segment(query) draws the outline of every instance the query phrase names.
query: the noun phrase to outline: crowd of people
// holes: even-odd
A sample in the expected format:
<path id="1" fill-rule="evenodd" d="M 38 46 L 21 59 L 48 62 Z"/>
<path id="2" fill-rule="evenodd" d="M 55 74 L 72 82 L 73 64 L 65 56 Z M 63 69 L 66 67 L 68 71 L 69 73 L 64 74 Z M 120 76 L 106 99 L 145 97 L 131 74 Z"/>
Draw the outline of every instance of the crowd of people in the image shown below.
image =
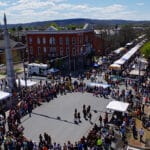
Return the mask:
<path id="1" fill-rule="evenodd" d="M 19 150 L 22 148 L 25 150 L 45 150 L 52 149 L 57 150 L 84 149 L 100 149 L 104 148 L 106 150 L 110 148 L 111 144 L 116 138 L 114 131 L 109 125 L 110 122 L 114 124 L 119 128 L 119 132 L 122 138 L 123 143 L 126 144 L 127 142 L 126 136 L 128 127 L 132 131 L 134 139 L 137 139 L 139 133 L 140 141 L 143 141 L 144 130 L 142 128 L 138 131 L 134 117 L 138 118 L 144 122 L 145 116 L 145 107 L 150 101 L 149 96 L 150 86 L 150 82 L 147 77 L 140 83 L 140 88 L 137 88 L 139 84 L 132 80 L 128 79 L 121 82 L 111 80 L 109 74 L 107 80 L 110 85 L 110 88 L 96 87 L 96 86 L 90 90 L 86 85 L 83 78 L 79 80 L 72 81 L 72 76 L 60 77 L 60 79 L 52 83 L 47 81 L 42 81 L 36 86 L 32 88 L 21 88 L 17 97 L 18 101 L 16 106 L 12 106 L 7 117 L 3 109 L 0 110 L 0 143 L 4 148 L 6 150 Z M 93 128 L 86 137 L 82 137 L 80 140 L 75 143 L 72 143 L 69 141 L 63 145 L 58 144 L 52 141 L 51 136 L 46 133 L 45 132 L 43 137 L 40 133 L 39 138 L 39 143 L 26 139 L 23 134 L 24 128 L 21 124 L 21 118 L 27 114 L 31 117 L 33 109 L 40 106 L 44 102 L 49 102 L 55 98 L 59 95 L 64 95 L 70 92 L 92 92 L 94 96 L 108 98 L 112 98 L 129 103 L 129 112 L 133 112 L 120 117 L 118 114 L 114 114 L 109 122 L 108 116 L 107 112 L 103 118 L 100 114 L 99 121 L 99 125 L 95 124 Z M 82 112 L 83 114 L 83 118 L 88 120 L 91 122 L 92 117 L 91 108 L 90 106 L 83 105 Z M 81 114 L 75 107 L 74 114 L 74 123 L 81 123 Z M 92 75 L 96 77 L 98 73 L 97 71 L 93 73 L 91 70 L 90 76 Z M 124 88 L 120 88 L 120 84 L 124 84 Z M 0 82 L 1 89 L 3 86 L 3 82 Z M 150 122 L 150 116 L 148 116 L 148 122 Z M 91 79 L 89 77 L 88 73 L 87 79 Z"/>

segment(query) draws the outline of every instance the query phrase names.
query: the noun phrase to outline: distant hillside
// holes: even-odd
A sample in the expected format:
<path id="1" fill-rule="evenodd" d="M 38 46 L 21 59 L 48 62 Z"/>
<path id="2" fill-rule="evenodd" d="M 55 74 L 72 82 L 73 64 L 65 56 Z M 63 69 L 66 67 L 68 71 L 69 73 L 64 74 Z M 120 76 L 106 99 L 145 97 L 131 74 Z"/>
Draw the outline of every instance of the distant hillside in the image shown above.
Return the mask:
<path id="1" fill-rule="evenodd" d="M 74 24 L 79 25 L 87 23 L 95 25 L 114 25 L 119 24 L 117 25 L 130 24 L 142 25 L 144 24 L 148 25 L 149 24 L 150 26 L 150 21 L 139 21 L 123 20 L 104 20 L 92 19 L 88 19 L 76 18 L 78 19 L 73 19 L 57 20 L 47 21 L 35 22 L 20 24 L 9 24 L 8 27 L 10 28 L 12 27 L 21 25 L 23 27 L 27 27 L 31 26 L 29 27 L 41 26 L 41 27 L 52 23 L 53 22 L 54 22 L 60 26 L 65 26 L 69 24 Z"/>

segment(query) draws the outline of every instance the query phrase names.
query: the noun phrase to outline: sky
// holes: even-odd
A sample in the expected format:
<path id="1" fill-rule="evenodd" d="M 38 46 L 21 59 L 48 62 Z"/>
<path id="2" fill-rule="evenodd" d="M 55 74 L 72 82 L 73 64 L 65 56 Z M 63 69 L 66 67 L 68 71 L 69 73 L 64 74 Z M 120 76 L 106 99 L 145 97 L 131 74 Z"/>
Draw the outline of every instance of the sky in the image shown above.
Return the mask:
<path id="1" fill-rule="evenodd" d="M 150 10 L 149 8 L 150 4 L 150 0 L 0 0 L 0 23 L 3 24 L 3 14 L 6 13 L 7 19 L 8 24 L 25 23 L 40 21 L 57 20 L 75 18 L 79 18 L 100 19 L 113 19 L 134 20 L 150 20 Z"/>

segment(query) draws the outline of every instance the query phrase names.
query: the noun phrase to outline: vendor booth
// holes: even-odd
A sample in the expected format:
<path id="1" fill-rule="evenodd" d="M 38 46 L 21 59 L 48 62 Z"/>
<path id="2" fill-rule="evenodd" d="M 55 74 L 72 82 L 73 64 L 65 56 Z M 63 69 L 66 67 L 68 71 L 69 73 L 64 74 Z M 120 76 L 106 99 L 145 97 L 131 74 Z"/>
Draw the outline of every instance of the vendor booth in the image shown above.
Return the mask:
<path id="1" fill-rule="evenodd" d="M 52 68 L 47 71 L 49 75 L 51 72 L 51 74 L 55 74 L 59 72 L 60 70 L 56 68 Z"/>
<path id="2" fill-rule="evenodd" d="M 117 64 L 111 64 L 109 67 L 109 69 L 114 70 L 121 70 L 121 65 Z"/>
<path id="3" fill-rule="evenodd" d="M 113 124 L 118 126 L 118 127 L 122 124 L 124 117 L 124 116 L 127 112 L 129 105 L 130 104 L 125 102 L 119 101 L 114 100 L 110 102 L 109 103 L 106 107 L 108 109 L 112 111 L 112 117 L 109 122 Z"/>
<path id="4" fill-rule="evenodd" d="M 6 92 L 2 91 L 0 91 L 0 106 L 5 109 L 8 107 L 9 107 L 10 103 L 10 101 L 11 93 Z"/>
<path id="5" fill-rule="evenodd" d="M 89 82 L 91 83 L 87 83 L 86 86 L 90 88 L 101 87 L 105 89 L 111 86 L 109 84 L 99 83 Z"/>
<path id="6" fill-rule="evenodd" d="M 34 81 L 28 80 L 26 82 L 25 80 L 19 79 L 16 80 L 16 82 L 18 86 L 24 87 L 27 86 L 27 87 L 32 87 L 38 83 Z M 26 85 L 26 84 L 28 84 Z M 27 83 L 26 83 L 27 82 Z"/>
<path id="7" fill-rule="evenodd" d="M 115 111 L 123 112 L 127 112 L 128 107 L 129 105 L 129 103 L 118 101 L 114 101 L 116 100 L 109 102 L 109 104 L 105 107 L 108 109 Z"/>

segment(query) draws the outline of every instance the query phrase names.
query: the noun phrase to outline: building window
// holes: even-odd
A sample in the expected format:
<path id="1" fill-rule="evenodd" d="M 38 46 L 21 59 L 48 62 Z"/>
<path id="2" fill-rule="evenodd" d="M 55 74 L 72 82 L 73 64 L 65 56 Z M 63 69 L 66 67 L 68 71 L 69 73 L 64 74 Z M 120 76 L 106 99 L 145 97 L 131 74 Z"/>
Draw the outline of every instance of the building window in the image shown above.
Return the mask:
<path id="1" fill-rule="evenodd" d="M 83 42 L 83 37 L 81 35 L 79 38 L 79 44 L 82 44 Z"/>
<path id="2" fill-rule="evenodd" d="M 55 52 L 56 54 L 56 47 L 51 47 L 50 50 L 50 52 Z"/>
<path id="3" fill-rule="evenodd" d="M 69 37 L 66 37 L 66 45 L 69 45 Z"/>
<path id="4" fill-rule="evenodd" d="M 33 54 L 33 48 L 31 47 L 28 49 L 30 50 L 30 54 Z"/>
<path id="5" fill-rule="evenodd" d="M 43 37 L 43 44 L 46 44 L 46 39 L 47 38 Z"/>
<path id="6" fill-rule="evenodd" d="M 73 48 L 72 51 L 73 56 L 76 56 L 76 48 Z"/>
<path id="7" fill-rule="evenodd" d="M 63 45 L 63 38 L 61 36 L 59 39 L 59 44 L 62 45 Z"/>
<path id="8" fill-rule="evenodd" d="M 88 36 L 85 37 L 85 42 L 88 43 Z"/>
<path id="9" fill-rule="evenodd" d="M 37 40 L 37 44 L 38 44 L 42 43 L 40 42 L 40 38 L 38 36 Z"/>
<path id="10" fill-rule="evenodd" d="M 32 37 L 29 37 L 29 43 L 32 44 Z"/>
<path id="11" fill-rule="evenodd" d="M 49 42 L 51 45 L 55 44 L 55 37 L 50 37 Z"/>
<path id="12" fill-rule="evenodd" d="M 71 54 L 70 53 L 68 46 L 66 49 L 66 54 L 67 56 Z"/>
<path id="13" fill-rule="evenodd" d="M 40 56 L 41 54 L 41 49 L 42 48 L 38 47 L 37 56 Z"/>
<path id="14" fill-rule="evenodd" d="M 44 53 L 47 53 L 47 50 L 45 46 L 43 49 Z"/>
<path id="15" fill-rule="evenodd" d="M 76 44 L 76 38 L 74 37 L 72 37 L 72 44 Z"/>
<path id="16" fill-rule="evenodd" d="M 63 48 L 60 48 L 60 56 L 63 56 Z"/>
<path id="17" fill-rule="evenodd" d="M 82 48 L 81 46 L 80 51 L 80 52 L 78 53 L 83 54 L 83 46 Z"/>

